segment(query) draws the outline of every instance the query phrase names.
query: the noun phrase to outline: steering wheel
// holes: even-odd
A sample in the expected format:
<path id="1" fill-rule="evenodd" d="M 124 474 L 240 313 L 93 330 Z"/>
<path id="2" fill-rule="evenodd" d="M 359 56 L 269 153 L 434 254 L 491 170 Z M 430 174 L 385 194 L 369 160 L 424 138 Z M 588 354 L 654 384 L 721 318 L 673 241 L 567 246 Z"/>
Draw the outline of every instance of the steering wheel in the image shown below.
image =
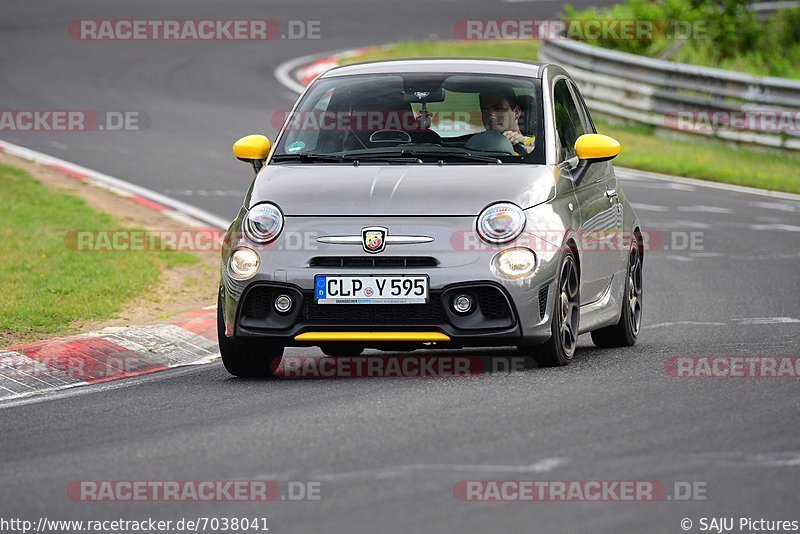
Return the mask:
<path id="1" fill-rule="evenodd" d="M 497 153 L 502 153 L 510 155 L 517 155 L 512 143 L 500 132 L 494 131 L 486 131 L 475 134 L 465 143 L 464 148 L 468 150 L 472 150 Z"/>

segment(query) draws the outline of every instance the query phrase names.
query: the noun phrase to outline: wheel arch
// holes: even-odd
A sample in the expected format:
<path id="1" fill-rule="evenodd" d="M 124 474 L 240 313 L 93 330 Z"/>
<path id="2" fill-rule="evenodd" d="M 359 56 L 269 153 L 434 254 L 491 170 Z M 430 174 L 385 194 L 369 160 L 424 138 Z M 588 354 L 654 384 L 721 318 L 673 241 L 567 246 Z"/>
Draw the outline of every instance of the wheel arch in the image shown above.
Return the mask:
<path id="1" fill-rule="evenodd" d="M 574 235 L 569 235 L 565 241 L 564 248 L 565 246 L 565 253 L 567 249 L 572 252 L 575 258 L 578 277 L 580 281 L 581 273 L 581 258 L 578 246 Z"/>
<path id="2" fill-rule="evenodd" d="M 645 246 L 643 237 L 643 233 L 639 224 L 637 222 L 633 229 L 633 234 L 638 241 L 639 245 L 639 252 L 642 263 L 644 260 Z"/>

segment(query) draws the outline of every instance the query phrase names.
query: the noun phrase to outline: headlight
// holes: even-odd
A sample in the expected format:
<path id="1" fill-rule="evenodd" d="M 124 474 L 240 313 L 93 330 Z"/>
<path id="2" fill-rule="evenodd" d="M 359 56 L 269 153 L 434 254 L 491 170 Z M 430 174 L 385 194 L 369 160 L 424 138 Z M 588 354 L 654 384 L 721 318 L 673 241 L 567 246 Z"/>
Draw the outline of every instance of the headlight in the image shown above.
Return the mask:
<path id="1" fill-rule="evenodd" d="M 235 250 L 231 256 L 229 262 L 229 273 L 231 277 L 237 280 L 246 280 L 255 275 L 258 270 L 260 263 L 260 259 L 257 253 L 251 249 L 246 247 L 240 247 Z"/>
<path id="2" fill-rule="evenodd" d="M 263 203 L 255 206 L 249 210 L 244 219 L 243 224 L 243 230 L 246 237 L 253 242 L 260 244 L 268 243 L 276 239 L 282 230 L 284 222 L 282 213 L 278 207 L 269 203 Z"/>
<path id="3" fill-rule="evenodd" d="M 515 204 L 507 203 L 497 203 L 485 209 L 478 218 L 477 223 L 477 231 L 480 237 L 485 241 L 492 244 L 503 244 L 514 240 L 521 234 L 525 226 L 526 219 L 523 210 Z"/>
<path id="4" fill-rule="evenodd" d="M 532 250 L 522 247 L 517 247 L 504 250 L 495 255 L 491 263 L 492 270 L 497 275 L 503 278 L 512 280 L 524 278 L 530 275 L 535 271 L 536 265 L 536 255 Z"/>

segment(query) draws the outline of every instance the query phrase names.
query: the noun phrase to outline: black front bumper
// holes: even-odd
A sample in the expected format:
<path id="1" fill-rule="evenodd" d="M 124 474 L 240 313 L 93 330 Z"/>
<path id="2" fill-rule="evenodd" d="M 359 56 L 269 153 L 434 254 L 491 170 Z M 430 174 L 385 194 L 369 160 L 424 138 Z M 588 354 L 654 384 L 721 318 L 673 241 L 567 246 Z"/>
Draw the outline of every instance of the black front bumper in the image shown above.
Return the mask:
<path id="1" fill-rule="evenodd" d="M 493 281 L 454 284 L 438 290 L 431 290 L 428 304 L 398 304 L 376 305 L 354 304 L 317 304 L 312 292 L 290 284 L 270 282 L 255 282 L 245 289 L 236 309 L 234 337 L 242 341 L 268 340 L 288 346 L 300 346 L 309 344 L 295 341 L 295 336 L 304 332 L 339 331 L 439 331 L 448 335 L 452 341 L 443 344 L 448 347 L 471 346 L 500 346 L 517 342 L 522 336 L 518 314 L 513 302 L 503 287 Z M 453 311 L 451 303 L 455 296 L 467 293 L 476 303 L 470 313 L 462 315 Z M 295 303 L 289 311 L 282 315 L 273 307 L 274 299 L 281 294 L 288 294 Z"/>

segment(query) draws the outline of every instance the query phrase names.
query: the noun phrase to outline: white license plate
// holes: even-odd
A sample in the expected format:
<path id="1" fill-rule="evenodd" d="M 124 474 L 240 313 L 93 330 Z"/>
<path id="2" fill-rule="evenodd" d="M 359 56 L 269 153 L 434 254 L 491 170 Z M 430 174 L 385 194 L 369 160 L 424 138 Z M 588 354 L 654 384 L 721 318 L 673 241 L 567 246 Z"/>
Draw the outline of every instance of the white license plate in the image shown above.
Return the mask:
<path id="1" fill-rule="evenodd" d="M 423 304 L 428 301 L 428 276 L 412 275 L 376 276 L 369 275 L 349 276 L 336 276 L 316 275 L 315 280 L 315 300 L 320 304 Z"/>

